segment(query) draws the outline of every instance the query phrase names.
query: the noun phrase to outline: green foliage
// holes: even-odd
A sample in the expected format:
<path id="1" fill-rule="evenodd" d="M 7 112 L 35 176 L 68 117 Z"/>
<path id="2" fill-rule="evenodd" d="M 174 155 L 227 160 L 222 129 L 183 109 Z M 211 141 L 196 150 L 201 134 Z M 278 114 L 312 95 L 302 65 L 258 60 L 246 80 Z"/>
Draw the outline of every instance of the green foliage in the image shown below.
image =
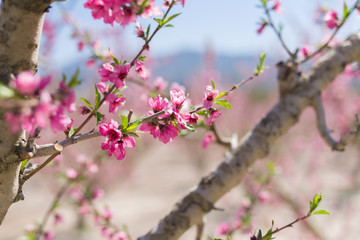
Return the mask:
<path id="1" fill-rule="evenodd" d="M 22 161 L 21 164 L 21 170 L 23 170 L 23 169 L 27 163 L 28 163 L 30 159 L 26 159 Z"/>
<path id="2" fill-rule="evenodd" d="M 349 15 L 350 13 L 347 5 L 345 1 L 344 3 L 343 12 L 343 16 L 342 20 L 344 21 Z"/>
<path id="3" fill-rule="evenodd" d="M 225 100 L 220 99 L 214 103 L 217 105 L 218 105 L 222 106 L 231 110 L 231 106 L 227 99 Z"/>
<path id="4" fill-rule="evenodd" d="M 97 125 L 99 125 L 99 124 L 102 120 L 103 119 L 103 115 L 99 112 L 96 112 Z"/>
<path id="5" fill-rule="evenodd" d="M 101 99 L 101 97 L 97 87 L 95 83 L 95 110 L 97 110 L 99 106 Z"/>
<path id="6" fill-rule="evenodd" d="M 259 58 L 260 61 L 258 65 L 257 64 L 257 68 L 253 71 L 258 75 L 261 74 L 267 67 L 262 64 L 264 64 L 265 56 L 266 56 L 264 52 L 263 54 L 260 55 Z"/>
<path id="7" fill-rule="evenodd" d="M 69 88 L 73 88 L 81 84 L 82 81 L 78 78 L 79 76 L 80 71 L 79 69 L 79 67 L 73 75 L 72 75 L 70 80 L 67 84 Z M 63 80 L 66 80 L 66 76 L 64 74 L 63 76 Z"/>
<path id="8" fill-rule="evenodd" d="M 91 108 L 89 109 L 93 109 L 93 107 L 90 102 L 86 99 L 84 98 L 79 98 L 89 107 Z"/>
<path id="9" fill-rule="evenodd" d="M 0 98 L 11 98 L 16 96 L 16 93 L 14 89 L 10 88 L 4 84 L 0 82 Z"/>

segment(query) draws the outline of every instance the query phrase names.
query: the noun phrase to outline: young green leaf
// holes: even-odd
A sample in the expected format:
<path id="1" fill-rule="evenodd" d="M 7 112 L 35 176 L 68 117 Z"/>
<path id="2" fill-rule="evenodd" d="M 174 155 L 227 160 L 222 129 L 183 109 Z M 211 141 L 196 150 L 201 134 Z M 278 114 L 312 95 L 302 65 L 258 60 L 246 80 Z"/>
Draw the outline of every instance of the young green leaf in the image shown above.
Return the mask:
<path id="1" fill-rule="evenodd" d="M 309 213 L 312 213 L 318 206 L 321 201 L 322 197 L 321 194 L 316 194 L 313 199 L 313 201 L 310 201 L 310 208 Z"/>
<path id="2" fill-rule="evenodd" d="M 88 100 L 84 98 L 80 98 L 86 105 L 92 109 L 93 109 L 92 105 L 91 104 Z"/>
<path id="3" fill-rule="evenodd" d="M 163 27 L 175 27 L 171 24 L 168 24 Z"/>
<path id="4" fill-rule="evenodd" d="M 154 22 L 155 21 L 160 25 L 158 26 L 162 27 L 164 23 L 163 22 L 162 20 L 158 18 L 154 18 Z"/>
<path id="5" fill-rule="evenodd" d="M 231 106 L 227 99 L 225 100 L 226 99 L 222 100 L 224 99 L 220 99 L 214 103 L 217 105 L 218 105 L 222 106 L 231 110 Z"/>
<path id="6" fill-rule="evenodd" d="M 345 20 L 349 15 L 349 10 L 347 5 L 345 1 L 344 3 L 343 14 L 343 20 Z"/>
<path id="7" fill-rule="evenodd" d="M 120 115 L 121 119 L 121 121 L 122 129 L 125 130 L 128 126 L 128 118 L 126 116 L 122 115 Z"/>
<path id="8" fill-rule="evenodd" d="M 215 83 L 213 79 L 211 80 L 212 84 L 213 90 L 217 89 L 215 87 Z"/>
<path id="9" fill-rule="evenodd" d="M 225 95 L 226 95 L 230 92 L 226 91 L 225 92 L 221 92 L 215 99 L 216 100 L 224 96 Z"/>
<path id="10" fill-rule="evenodd" d="M 101 99 L 101 97 L 97 87 L 95 83 L 95 109 L 97 110 L 99 106 Z"/>
<path id="11" fill-rule="evenodd" d="M 130 131 L 134 130 L 140 123 L 142 121 L 138 120 L 137 121 L 130 123 L 128 127 L 126 129 L 127 132 Z"/>
<path id="12" fill-rule="evenodd" d="M 26 159 L 22 161 L 21 164 L 21 170 L 23 170 L 23 169 L 27 163 L 28 163 L 30 159 Z"/>
<path id="13" fill-rule="evenodd" d="M 146 56 L 140 56 L 139 59 L 139 61 L 143 61 L 142 62 L 146 61 Z"/>
<path id="14" fill-rule="evenodd" d="M 0 83 L 0 98 L 11 98 L 15 96 L 16 94 L 15 90 L 14 90 L 11 88 L 10 88 L 2 83 Z"/>
<path id="15" fill-rule="evenodd" d="M 318 214 L 321 215 L 319 214 L 326 215 L 330 215 L 330 213 L 328 211 L 324 210 L 319 210 L 313 213 L 314 214 Z"/>
<path id="16" fill-rule="evenodd" d="M 77 129 L 78 128 L 71 127 L 68 133 L 68 136 L 66 137 L 71 137 Z"/>
<path id="17" fill-rule="evenodd" d="M 262 233 L 260 229 L 259 229 L 257 237 L 257 239 L 261 239 L 262 237 Z"/>
<path id="18" fill-rule="evenodd" d="M 97 124 L 98 126 L 99 124 L 102 120 L 103 119 L 103 115 L 99 112 L 96 112 Z"/>
<path id="19" fill-rule="evenodd" d="M 260 62 L 257 66 L 257 68 L 253 71 L 257 74 L 261 74 L 264 70 L 266 67 L 264 66 L 263 65 L 265 58 L 266 54 L 265 56 L 265 53 L 264 53 L 259 56 L 260 60 Z"/>
<path id="20" fill-rule="evenodd" d="M 79 71 L 80 73 L 79 67 L 74 74 L 72 76 L 68 84 L 67 84 L 69 88 L 74 88 L 76 86 L 81 84 L 81 80 L 78 79 Z"/>

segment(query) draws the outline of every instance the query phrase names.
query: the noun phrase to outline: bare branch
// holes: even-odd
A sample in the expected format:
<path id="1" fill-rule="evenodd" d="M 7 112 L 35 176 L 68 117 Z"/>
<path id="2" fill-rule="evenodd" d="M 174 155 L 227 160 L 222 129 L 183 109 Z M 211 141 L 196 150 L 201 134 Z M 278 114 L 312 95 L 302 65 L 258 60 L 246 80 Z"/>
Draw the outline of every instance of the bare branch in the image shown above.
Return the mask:
<path id="1" fill-rule="evenodd" d="M 326 123 L 325 111 L 324 110 L 320 94 L 319 94 L 317 95 L 316 95 L 312 104 L 313 107 L 316 113 L 317 126 L 319 131 L 319 132 L 324 140 L 331 149 L 337 151 L 344 151 L 346 146 L 355 136 L 359 135 L 360 129 L 359 120 L 357 116 L 353 127 L 348 133 L 345 137 L 342 136 L 339 141 L 334 140 L 331 135 Z"/>

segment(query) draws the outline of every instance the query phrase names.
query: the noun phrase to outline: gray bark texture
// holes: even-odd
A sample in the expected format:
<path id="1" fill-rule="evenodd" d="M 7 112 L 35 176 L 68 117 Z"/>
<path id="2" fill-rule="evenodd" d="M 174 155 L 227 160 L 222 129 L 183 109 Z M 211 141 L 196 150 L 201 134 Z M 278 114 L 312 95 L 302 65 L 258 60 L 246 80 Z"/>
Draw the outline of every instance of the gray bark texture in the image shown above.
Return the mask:
<path id="1" fill-rule="evenodd" d="M 302 112 L 306 107 L 311 106 L 314 101 L 321 95 L 321 91 L 338 75 L 343 72 L 346 64 L 356 61 L 360 64 L 360 32 L 352 35 L 338 46 L 326 53 L 307 73 L 303 74 L 297 72 L 296 67 L 291 62 L 278 64 L 278 79 L 280 90 L 280 98 L 278 102 L 250 132 L 244 136 L 239 145 L 232 154 L 228 157 L 212 172 L 201 180 L 197 187 L 181 200 L 168 215 L 166 215 L 152 231 L 137 239 L 142 240 L 174 240 L 179 238 L 187 229 L 196 224 L 201 224 L 203 216 L 214 208 L 214 203 L 240 182 L 248 169 L 256 160 L 266 157 L 277 139 L 283 135 L 293 126 L 297 123 Z"/>
<path id="2" fill-rule="evenodd" d="M 51 2 L 50 0 L 1 0 L 0 25 L 0 80 L 2 84 L 9 84 L 11 74 L 15 75 L 24 70 L 29 70 L 36 72 L 38 57 L 38 52 L 43 23 L 45 14 L 49 7 Z M 20 133 L 16 134 L 10 133 L 8 124 L 4 120 L 4 114 L 6 113 L 3 109 L 0 113 L 0 224 L 1 224 L 9 208 L 18 194 L 20 165 L 23 155 L 24 139 L 20 138 Z"/>

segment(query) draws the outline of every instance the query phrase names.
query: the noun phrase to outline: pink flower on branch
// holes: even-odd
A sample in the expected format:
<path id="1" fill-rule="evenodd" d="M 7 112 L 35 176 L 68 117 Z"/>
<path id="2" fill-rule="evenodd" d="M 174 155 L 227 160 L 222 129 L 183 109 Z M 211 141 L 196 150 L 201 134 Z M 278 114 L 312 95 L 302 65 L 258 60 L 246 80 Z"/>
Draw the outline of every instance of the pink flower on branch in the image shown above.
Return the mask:
<path id="1" fill-rule="evenodd" d="M 106 100 L 109 104 L 109 112 L 112 113 L 116 113 L 116 112 L 120 106 L 124 105 L 126 98 L 124 97 L 120 97 L 116 94 L 110 94 L 106 96 Z"/>
<path id="2" fill-rule="evenodd" d="M 149 104 L 152 108 L 154 113 L 159 112 L 160 111 L 164 109 L 168 104 L 169 103 L 167 98 L 162 98 L 159 94 L 158 96 L 154 98 L 150 97 L 148 101 Z M 147 115 L 149 115 L 154 114 L 152 113 L 151 113 Z"/>
<path id="3" fill-rule="evenodd" d="M 333 10 L 330 10 L 326 12 L 324 17 L 323 19 L 326 24 L 328 28 L 332 29 L 338 27 L 338 25 L 337 20 L 338 22 L 337 12 Z"/>
<path id="4" fill-rule="evenodd" d="M 116 88 L 119 89 L 125 86 L 125 85 L 124 81 L 128 74 L 130 70 L 130 65 L 131 64 L 127 63 L 123 65 L 115 65 L 114 67 L 114 71 L 109 76 L 109 81 L 113 83 L 114 83 Z"/>
<path id="5" fill-rule="evenodd" d="M 213 106 L 213 102 L 218 95 L 219 95 L 219 91 L 218 90 L 214 90 L 212 86 L 206 86 L 205 91 L 203 98 L 203 104 L 204 108 L 208 109 L 212 107 Z"/>
<path id="6" fill-rule="evenodd" d="M 219 111 L 214 109 L 210 109 L 209 117 L 208 122 L 209 125 L 212 125 L 213 121 L 218 118 L 222 115 L 222 112 Z"/>
<path id="7" fill-rule="evenodd" d="M 265 21 L 262 22 L 257 24 L 260 24 L 260 26 L 257 31 L 258 34 L 261 34 L 266 26 L 267 26 L 268 23 Z"/>
<path id="8" fill-rule="evenodd" d="M 176 89 L 172 89 L 170 92 L 171 101 L 175 107 L 176 111 L 180 110 L 184 102 L 187 98 L 187 96 L 185 96 L 185 92 L 182 90 Z"/>
<path id="9" fill-rule="evenodd" d="M 201 142 L 201 143 L 202 148 L 207 148 L 210 144 L 210 143 L 215 141 L 216 139 L 215 135 L 213 133 L 209 132 L 208 134 L 207 132 Z"/>
<path id="10" fill-rule="evenodd" d="M 274 2 L 274 6 L 271 8 L 279 14 L 282 14 L 284 12 L 280 4 L 280 0 L 272 0 L 270 1 Z"/>
<path id="11" fill-rule="evenodd" d="M 135 63 L 135 69 L 138 73 L 139 77 L 143 79 L 144 80 L 148 78 L 150 74 L 149 70 L 144 67 L 144 62 L 139 60 L 135 60 L 134 65 Z"/>

